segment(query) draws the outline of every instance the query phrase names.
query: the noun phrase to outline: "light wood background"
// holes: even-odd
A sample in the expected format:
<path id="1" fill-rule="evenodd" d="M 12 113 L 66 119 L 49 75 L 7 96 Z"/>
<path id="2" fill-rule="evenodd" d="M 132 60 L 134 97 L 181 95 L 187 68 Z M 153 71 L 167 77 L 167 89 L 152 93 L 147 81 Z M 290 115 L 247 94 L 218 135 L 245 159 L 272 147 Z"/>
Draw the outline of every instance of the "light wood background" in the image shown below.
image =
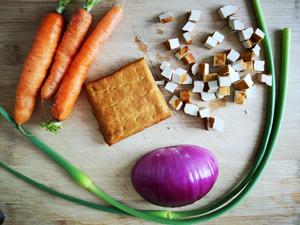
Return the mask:
<path id="1" fill-rule="evenodd" d="M 253 160 L 262 132 L 266 106 L 266 88 L 256 84 L 255 98 L 249 100 L 245 106 L 237 106 L 229 101 L 209 104 L 214 113 L 225 120 L 225 129 L 223 133 L 205 132 L 199 118 L 192 118 L 176 112 L 173 117 L 157 125 L 135 135 L 111 147 L 105 145 L 87 101 L 85 92 L 82 93 L 70 119 L 64 122 L 64 128 L 59 135 L 53 136 L 39 127 L 40 122 L 50 119 L 48 106 L 39 104 L 31 120 L 27 125 L 35 134 L 76 165 L 85 171 L 107 192 L 119 200 L 139 208 L 153 209 L 157 207 L 146 202 L 134 191 L 130 181 L 130 171 L 135 161 L 145 153 L 158 147 L 185 143 L 202 145 L 210 149 L 217 156 L 220 166 L 220 176 L 212 191 L 202 200 L 186 208 L 195 208 L 212 201 L 229 191 L 245 172 Z M 175 1 L 171 0 L 161 1 L 126 0 L 124 20 L 112 37 L 105 45 L 89 73 L 89 80 L 108 74 L 130 61 L 142 56 L 146 57 L 156 79 L 159 73 L 158 65 L 161 60 L 169 59 L 174 66 L 177 62 L 172 54 L 164 49 L 161 42 L 169 38 L 178 36 L 190 8 L 201 9 L 203 14 L 193 33 L 192 51 L 198 60 L 205 59 L 216 52 L 230 48 L 241 49 L 236 34 L 229 29 L 225 22 L 220 20 L 215 11 L 224 4 L 233 3 L 240 7 L 238 15 L 246 21 L 247 25 L 256 25 L 250 1 L 218 0 L 214 1 L 194 0 Z M 289 89 L 285 117 L 278 144 L 271 161 L 255 188 L 244 202 L 225 215 L 205 224 L 216 225 L 264 225 L 271 224 L 276 225 L 300 224 L 300 131 L 300 88 L 299 60 L 300 56 L 300 0 L 262 0 L 262 4 L 269 27 L 277 63 L 279 59 L 280 34 L 277 30 L 289 25 L 293 30 Z M 58 199 L 35 189 L 0 169 L 0 209 L 6 214 L 6 225 L 30 225 L 34 224 L 47 225 L 79 225 L 153 224 L 137 219 L 109 214 L 86 208 Z M 0 0 L 0 103 L 7 111 L 12 112 L 16 86 L 24 58 L 29 50 L 37 27 L 43 14 L 54 9 L 55 1 L 29 0 L 20 0 L 8 1 Z M 0 159 L 22 172 L 58 190 L 95 201 L 97 199 L 76 186 L 53 162 L 28 143 L 5 122 L 0 118 Z M 226 40 L 218 49 L 209 51 L 200 46 L 207 34 L 216 30 L 226 33 Z M 156 17 L 166 9 L 174 12 L 177 21 L 164 25 L 157 23 Z M 106 0 L 93 10 L 94 21 L 98 21 L 115 2 Z M 140 51 L 135 40 L 136 35 L 150 49 L 146 52 Z M 68 16 L 82 2 L 76 1 L 66 12 Z M 171 97 L 164 92 L 166 98 Z"/>

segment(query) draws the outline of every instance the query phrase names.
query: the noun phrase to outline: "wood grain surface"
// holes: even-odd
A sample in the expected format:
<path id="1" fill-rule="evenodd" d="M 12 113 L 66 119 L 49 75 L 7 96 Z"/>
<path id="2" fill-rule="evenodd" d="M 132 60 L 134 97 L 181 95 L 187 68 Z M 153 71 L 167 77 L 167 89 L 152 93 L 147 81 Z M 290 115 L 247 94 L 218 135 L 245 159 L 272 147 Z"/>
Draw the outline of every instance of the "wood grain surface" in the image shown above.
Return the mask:
<path id="1" fill-rule="evenodd" d="M 206 132 L 199 118 L 192 118 L 179 113 L 173 113 L 173 117 L 157 125 L 135 135 L 111 147 L 105 144 L 87 102 L 85 90 L 83 91 L 69 120 L 64 122 L 64 128 L 59 135 L 53 136 L 39 127 L 40 121 L 50 120 L 49 107 L 50 103 L 39 104 L 30 122 L 26 125 L 35 134 L 80 168 L 88 173 L 99 186 L 119 200 L 135 207 L 149 209 L 159 208 L 144 201 L 134 190 L 130 181 L 130 170 L 135 161 L 144 154 L 157 147 L 187 143 L 201 145 L 211 149 L 218 159 L 220 166 L 220 176 L 212 191 L 202 200 L 186 208 L 195 208 L 206 204 L 220 197 L 231 189 L 249 167 L 253 159 L 260 140 L 265 118 L 266 102 L 266 88 L 260 85 L 256 85 L 255 97 L 242 106 L 238 106 L 229 101 L 209 104 L 214 113 L 225 120 L 225 129 L 223 133 Z M 240 9 L 238 15 L 245 20 L 246 24 L 255 26 L 255 18 L 249 1 L 218 0 L 214 1 L 196 0 L 153 0 L 149 1 L 137 0 L 126 0 L 125 13 L 123 21 L 110 40 L 106 43 L 89 72 L 89 80 L 112 73 L 116 69 L 143 55 L 147 60 L 156 79 L 160 76 L 158 66 L 161 60 L 168 59 L 174 66 L 178 63 L 172 53 L 166 51 L 161 43 L 168 38 L 176 37 L 187 18 L 187 13 L 190 8 L 201 9 L 203 14 L 193 33 L 193 41 L 192 50 L 198 61 L 212 56 L 215 52 L 231 48 L 241 49 L 237 37 L 216 14 L 216 9 L 224 4 L 233 3 L 238 5 Z M 293 30 L 291 60 L 287 105 L 279 140 L 271 161 L 252 192 L 244 202 L 225 215 L 207 223 L 211 225 L 300 225 L 300 219 L 300 98 L 300 76 L 299 72 L 300 44 L 300 0 L 261 0 L 270 31 L 277 64 L 280 58 L 280 29 L 288 25 Z M 0 208 L 6 216 L 6 225 L 30 225 L 34 224 L 49 225 L 83 225 L 152 224 L 152 223 L 124 216 L 118 216 L 82 207 L 51 196 L 33 188 L 0 169 Z M 43 14 L 55 8 L 55 1 L 31 0 L 20 0 L 8 1 L 0 0 L 0 104 L 11 113 L 13 109 L 16 86 L 25 56 L 30 48 L 35 32 Z M 0 118 L 0 159 L 23 173 L 40 181 L 55 189 L 87 199 L 97 201 L 94 197 L 75 185 L 57 165 L 28 143 L 7 124 L 4 120 Z M 205 50 L 201 44 L 206 35 L 216 30 L 226 33 L 226 41 L 215 50 Z M 93 10 L 94 25 L 115 2 L 105 0 Z M 176 19 L 173 23 L 162 25 L 156 22 L 157 15 L 166 10 L 174 12 Z M 81 5 L 81 1 L 75 1 L 66 11 L 67 18 L 73 10 Z M 163 91 L 166 98 L 171 96 Z"/>

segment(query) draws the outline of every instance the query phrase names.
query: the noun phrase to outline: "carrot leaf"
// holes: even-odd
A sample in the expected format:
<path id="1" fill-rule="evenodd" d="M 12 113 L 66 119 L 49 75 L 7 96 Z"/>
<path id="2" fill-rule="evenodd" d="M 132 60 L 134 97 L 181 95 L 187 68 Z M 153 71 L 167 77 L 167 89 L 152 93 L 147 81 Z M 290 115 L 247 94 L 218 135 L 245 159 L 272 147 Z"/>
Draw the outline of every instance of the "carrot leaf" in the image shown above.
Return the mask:
<path id="1" fill-rule="evenodd" d="M 67 6 L 71 1 L 72 0 L 61 0 L 57 2 L 57 4 L 56 9 L 57 13 L 62 14 L 62 13 Z"/>
<path id="2" fill-rule="evenodd" d="M 83 7 L 86 11 L 90 12 L 94 6 L 95 6 L 102 0 L 86 0 L 84 1 L 84 5 Z"/>
<path id="3" fill-rule="evenodd" d="M 40 125 L 41 127 L 46 129 L 48 131 L 56 135 L 59 131 L 59 130 L 63 128 L 63 126 L 61 122 L 55 121 L 50 121 L 48 122 L 42 122 Z"/>

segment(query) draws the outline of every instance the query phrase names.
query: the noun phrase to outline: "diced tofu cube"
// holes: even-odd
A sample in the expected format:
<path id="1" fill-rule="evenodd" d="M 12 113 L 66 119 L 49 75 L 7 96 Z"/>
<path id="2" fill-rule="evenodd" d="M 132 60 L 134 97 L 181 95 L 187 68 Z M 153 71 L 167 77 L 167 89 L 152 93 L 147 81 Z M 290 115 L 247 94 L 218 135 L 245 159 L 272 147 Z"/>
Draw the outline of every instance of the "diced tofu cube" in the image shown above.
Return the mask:
<path id="1" fill-rule="evenodd" d="M 191 53 L 189 53 L 185 55 L 182 59 L 183 63 L 186 65 L 196 64 L 195 63 L 196 61 L 194 57 Z"/>
<path id="2" fill-rule="evenodd" d="M 191 34 L 190 32 L 185 32 L 184 34 L 183 32 L 183 37 L 186 44 L 188 45 L 192 43 L 192 39 Z"/>
<path id="3" fill-rule="evenodd" d="M 202 81 L 194 81 L 194 86 L 192 90 L 193 93 L 199 93 L 203 92 L 204 88 L 204 82 Z"/>
<path id="4" fill-rule="evenodd" d="M 263 74 L 259 74 L 258 77 L 258 81 L 262 83 L 264 83 L 269 86 L 272 86 L 272 76 L 270 75 Z"/>
<path id="5" fill-rule="evenodd" d="M 215 39 L 216 40 L 218 44 L 222 43 L 224 39 L 224 35 L 217 31 L 215 31 L 212 35 L 211 37 Z"/>
<path id="6" fill-rule="evenodd" d="M 255 60 L 254 63 L 254 71 L 261 72 L 263 72 L 265 69 L 265 61 L 257 60 Z"/>
<path id="7" fill-rule="evenodd" d="M 205 117 L 210 117 L 210 112 L 209 108 L 203 108 L 199 110 L 199 114 L 202 119 L 207 118 Z"/>
<path id="8" fill-rule="evenodd" d="M 198 63 L 194 63 L 191 68 L 191 71 L 194 76 L 196 76 L 198 74 L 199 70 L 199 64 Z"/>
<path id="9" fill-rule="evenodd" d="M 249 72 L 245 70 L 245 71 L 240 72 L 238 73 L 240 78 L 242 78 L 249 74 Z"/>
<path id="10" fill-rule="evenodd" d="M 214 58 L 214 66 L 216 67 L 220 66 L 224 66 L 226 63 L 226 54 L 224 53 L 219 53 L 215 55 Z"/>
<path id="11" fill-rule="evenodd" d="M 226 96 L 220 94 L 217 92 L 216 95 L 217 99 L 222 99 Z"/>
<path id="12" fill-rule="evenodd" d="M 183 104 L 183 103 L 178 97 L 174 95 L 169 101 L 169 103 L 172 107 L 173 108 L 176 110 L 180 110 L 182 108 Z"/>
<path id="13" fill-rule="evenodd" d="M 239 59 L 240 55 L 238 52 L 233 49 L 232 49 L 228 52 L 227 56 L 227 60 L 232 63 L 237 61 Z"/>
<path id="14" fill-rule="evenodd" d="M 187 103 L 186 105 L 185 103 L 184 112 L 189 115 L 196 116 L 198 115 L 199 107 L 193 104 Z"/>
<path id="15" fill-rule="evenodd" d="M 248 74 L 238 81 L 234 83 L 235 88 L 238 90 L 245 90 L 251 88 L 253 86 L 253 82 L 252 78 L 250 74 Z"/>
<path id="16" fill-rule="evenodd" d="M 228 19 L 226 18 L 234 14 L 238 11 L 238 7 L 235 5 L 228 5 L 224 6 L 218 10 L 218 12 L 222 19 Z"/>
<path id="17" fill-rule="evenodd" d="M 186 70 L 185 70 L 181 68 L 177 68 L 173 73 L 172 77 L 172 81 L 178 84 L 183 84 L 185 80 L 186 80 L 188 75 Z"/>
<path id="18" fill-rule="evenodd" d="M 257 28 L 251 38 L 255 43 L 258 43 L 262 41 L 265 36 L 265 33 L 261 30 L 258 28 Z"/>
<path id="19" fill-rule="evenodd" d="M 205 82 L 214 81 L 212 80 L 217 80 L 218 78 L 218 73 L 212 73 L 208 74 L 205 74 L 203 77 L 203 81 Z"/>
<path id="20" fill-rule="evenodd" d="M 250 39 L 252 36 L 254 32 L 253 28 L 251 27 L 248 28 L 243 30 L 242 30 L 238 32 L 239 40 L 242 42 Z"/>
<path id="21" fill-rule="evenodd" d="M 168 11 L 164 13 L 159 16 L 159 19 L 161 23 L 166 23 L 170 22 L 174 20 L 173 14 L 169 11 Z"/>
<path id="22" fill-rule="evenodd" d="M 240 56 L 240 58 L 244 60 L 245 61 L 253 61 L 254 59 L 254 52 L 250 50 L 246 50 L 242 52 Z"/>
<path id="23" fill-rule="evenodd" d="M 230 76 L 218 76 L 218 80 L 220 88 L 221 87 L 230 87 L 231 85 L 231 81 Z"/>
<path id="24" fill-rule="evenodd" d="M 235 62 L 231 65 L 233 69 L 237 72 L 241 72 L 241 71 L 245 70 L 245 64 L 243 60 L 239 60 Z"/>
<path id="25" fill-rule="evenodd" d="M 189 85 L 193 84 L 193 80 L 190 75 L 187 75 L 187 77 L 185 81 L 184 80 L 183 85 Z"/>
<path id="26" fill-rule="evenodd" d="M 237 72 L 233 70 L 233 71 L 230 72 L 229 77 L 230 75 L 231 84 L 232 84 L 238 81 L 239 79 L 240 81 L 240 77 L 238 73 L 239 72 Z"/>
<path id="27" fill-rule="evenodd" d="M 159 81 L 155 81 L 158 86 L 163 86 L 167 83 L 166 82 L 165 80 L 157 80 Z"/>
<path id="28" fill-rule="evenodd" d="M 216 97 L 215 93 L 202 92 L 200 93 L 202 101 L 206 102 L 211 101 L 216 99 Z"/>
<path id="29" fill-rule="evenodd" d="M 184 26 L 182 29 L 183 31 L 192 32 L 196 24 L 194 22 L 188 21 Z"/>
<path id="30" fill-rule="evenodd" d="M 231 65 L 226 65 L 222 67 L 218 70 L 218 74 L 222 76 L 230 75 L 229 74 L 230 72 L 234 70 L 232 69 Z"/>
<path id="31" fill-rule="evenodd" d="M 253 66 L 253 61 L 245 61 L 245 71 L 248 72 L 253 72 L 254 71 Z"/>
<path id="32" fill-rule="evenodd" d="M 199 65 L 199 73 L 200 77 L 202 77 L 207 74 L 209 74 L 209 64 L 207 63 L 202 63 L 200 64 Z"/>
<path id="33" fill-rule="evenodd" d="M 252 49 L 253 52 L 255 56 L 259 57 L 260 56 L 260 52 L 261 48 L 259 45 L 260 44 L 256 44 Z"/>
<path id="34" fill-rule="evenodd" d="M 199 10 L 191 10 L 190 12 L 189 21 L 198 22 L 200 19 L 201 15 L 201 11 Z"/>
<path id="35" fill-rule="evenodd" d="M 216 47 L 218 43 L 217 40 L 216 40 L 210 36 L 209 35 L 204 44 L 204 45 L 206 48 L 211 49 Z"/>
<path id="36" fill-rule="evenodd" d="M 222 132 L 224 129 L 224 120 L 221 119 L 216 117 L 206 117 L 208 118 L 204 118 L 204 123 L 206 130 L 211 131 L 218 131 Z"/>
<path id="37" fill-rule="evenodd" d="M 226 86 L 228 87 L 219 87 L 217 93 L 218 95 L 225 96 L 230 96 L 231 92 L 231 90 L 230 86 Z"/>
<path id="38" fill-rule="evenodd" d="M 250 39 L 248 40 L 241 42 L 244 48 L 249 49 L 251 48 L 256 44 Z"/>
<path id="39" fill-rule="evenodd" d="M 235 90 L 234 97 L 234 101 L 236 104 L 240 104 L 241 105 L 245 103 L 246 101 L 246 95 L 245 91 L 242 90 L 242 91 Z"/>
<path id="40" fill-rule="evenodd" d="M 163 61 L 160 66 L 160 68 L 162 71 L 167 67 L 171 67 L 169 62 L 167 61 Z"/>
<path id="41" fill-rule="evenodd" d="M 235 31 L 240 31 L 245 29 L 245 25 L 244 22 L 239 19 L 235 17 L 230 17 L 228 23 L 230 28 Z"/>
<path id="42" fill-rule="evenodd" d="M 167 47 L 172 50 L 176 49 L 180 47 L 179 39 L 177 38 L 172 38 L 174 39 L 169 39 L 166 43 Z"/>
<path id="43" fill-rule="evenodd" d="M 182 102 L 187 103 L 191 103 L 191 90 L 181 90 L 180 93 L 180 98 Z"/>
<path id="44" fill-rule="evenodd" d="M 211 93 L 216 93 L 218 89 L 219 85 L 218 86 L 218 81 L 214 80 L 216 81 L 209 81 L 208 84 L 209 89 L 208 92 Z"/>
<path id="45" fill-rule="evenodd" d="M 175 55 L 178 60 L 180 60 L 186 55 L 189 53 L 190 49 L 188 46 L 183 46 L 185 47 L 180 48 L 176 54 Z"/>
<path id="46" fill-rule="evenodd" d="M 169 92 L 172 93 L 174 93 L 176 89 L 178 86 L 179 85 L 171 81 L 170 81 L 165 85 L 165 89 Z"/>
<path id="47" fill-rule="evenodd" d="M 174 71 L 171 67 L 167 66 L 163 69 L 163 70 L 161 74 L 161 75 L 169 80 L 173 79 L 172 78 L 173 73 Z"/>

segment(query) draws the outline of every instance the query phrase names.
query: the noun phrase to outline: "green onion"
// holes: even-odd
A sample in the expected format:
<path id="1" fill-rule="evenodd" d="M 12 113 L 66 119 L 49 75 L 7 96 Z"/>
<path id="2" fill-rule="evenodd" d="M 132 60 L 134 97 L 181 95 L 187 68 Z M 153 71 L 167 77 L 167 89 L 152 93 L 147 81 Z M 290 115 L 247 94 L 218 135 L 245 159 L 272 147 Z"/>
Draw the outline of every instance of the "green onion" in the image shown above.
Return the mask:
<path id="1" fill-rule="evenodd" d="M 46 154 L 47 154 L 68 172 L 78 184 L 92 192 L 101 199 L 115 207 L 113 208 L 90 202 L 55 191 L 21 174 L 0 162 L 0 166 L 25 181 L 49 193 L 76 203 L 100 210 L 119 214 L 124 213 L 148 220 L 168 224 L 189 224 L 203 222 L 214 218 L 223 214 L 236 205 L 247 195 L 258 179 L 269 160 L 277 140 L 282 121 L 286 92 L 287 78 L 289 61 L 290 39 L 291 31 L 287 28 L 283 30 L 282 63 L 278 102 L 276 103 L 275 120 L 274 119 L 274 112 L 276 93 L 275 89 L 276 79 L 274 72 L 274 65 L 270 42 L 263 16 L 260 4 L 258 0 L 253 0 L 253 5 L 261 28 L 266 34 L 264 41 L 266 55 L 268 67 L 268 72 L 272 74 L 273 78 L 273 85 L 269 89 L 269 97 L 268 114 L 266 126 L 262 141 L 260 147 L 258 158 L 247 174 L 236 188 L 220 200 L 207 207 L 200 209 L 178 212 L 166 211 L 143 211 L 135 209 L 117 201 L 108 195 L 99 188 L 94 185 L 90 178 L 63 158 L 57 153 L 38 139 L 30 134 L 29 131 L 23 128 L 26 133 L 31 135 L 24 136 Z M 18 126 L 14 122 L 10 116 L 0 106 L 0 114 L 22 133 Z"/>

